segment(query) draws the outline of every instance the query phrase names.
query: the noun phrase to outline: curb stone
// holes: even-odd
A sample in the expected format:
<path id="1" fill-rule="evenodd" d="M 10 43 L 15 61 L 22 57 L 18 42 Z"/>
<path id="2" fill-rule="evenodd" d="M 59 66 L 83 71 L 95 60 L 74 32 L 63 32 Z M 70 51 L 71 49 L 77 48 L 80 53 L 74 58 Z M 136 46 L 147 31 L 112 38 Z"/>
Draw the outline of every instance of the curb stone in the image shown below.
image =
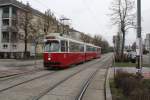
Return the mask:
<path id="1" fill-rule="evenodd" d="M 106 100 L 112 100 L 112 96 L 109 82 L 111 74 L 111 68 L 109 68 L 108 71 L 106 79 L 105 90 L 105 94 L 106 98 L 105 96 Z"/>

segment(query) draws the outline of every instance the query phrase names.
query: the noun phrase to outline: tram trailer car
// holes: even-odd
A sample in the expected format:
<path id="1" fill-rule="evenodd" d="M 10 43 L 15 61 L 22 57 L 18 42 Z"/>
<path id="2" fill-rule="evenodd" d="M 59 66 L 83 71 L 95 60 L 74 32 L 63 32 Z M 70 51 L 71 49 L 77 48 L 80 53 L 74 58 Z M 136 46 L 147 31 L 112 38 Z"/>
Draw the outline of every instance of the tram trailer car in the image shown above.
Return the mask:
<path id="1" fill-rule="evenodd" d="M 77 41 L 72 39 L 66 38 L 59 36 L 53 36 L 47 35 L 44 41 L 45 42 L 44 49 L 44 67 L 47 68 L 60 68 L 62 69 L 67 68 L 71 65 L 81 63 L 90 60 L 98 58 L 102 57 L 101 56 L 101 48 L 93 45 Z"/>

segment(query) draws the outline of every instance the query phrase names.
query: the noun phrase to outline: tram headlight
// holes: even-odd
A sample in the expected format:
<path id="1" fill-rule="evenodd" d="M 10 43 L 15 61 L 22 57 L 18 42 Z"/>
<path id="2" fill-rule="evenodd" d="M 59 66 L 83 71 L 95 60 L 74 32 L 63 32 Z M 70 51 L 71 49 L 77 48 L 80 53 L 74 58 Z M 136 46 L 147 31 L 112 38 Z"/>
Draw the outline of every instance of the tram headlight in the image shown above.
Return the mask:
<path id="1" fill-rule="evenodd" d="M 49 62 L 51 59 L 51 54 L 49 52 L 48 57 Z"/>
<path id="2" fill-rule="evenodd" d="M 49 62 L 51 59 L 52 58 L 48 58 Z"/>

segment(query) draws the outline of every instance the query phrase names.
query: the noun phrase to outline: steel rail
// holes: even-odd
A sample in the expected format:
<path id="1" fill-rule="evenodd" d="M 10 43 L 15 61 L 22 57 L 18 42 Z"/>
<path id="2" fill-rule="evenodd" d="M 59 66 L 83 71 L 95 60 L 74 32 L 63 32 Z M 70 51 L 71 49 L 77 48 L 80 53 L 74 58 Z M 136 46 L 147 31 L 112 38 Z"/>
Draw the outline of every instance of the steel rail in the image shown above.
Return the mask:
<path id="1" fill-rule="evenodd" d="M 5 81 L 11 79 L 17 78 L 23 76 L 30 74 L 35 74 L 33 73 L 39 72 L 45 70 L 42 68 L 38 68 L 38 69 L 30 71 L 27 71 L 20 73 L 9 75 L 2 77 L 0 77 L 0 82 Z"/>
<path id="2" fill-rule="evenodd" d="M 0 92 L 2 92 L 10 89 L 18 86 L 24 84 L 35 80 L 46 76 L 51 75 L 57 72 L 50 72 L 52 73 L 48 73 L 34 78 L 30 79 L 26 81 L 20 82 L 14 85 L 12 85 L 6 88 L 0 90 Z M 91 65 L 94 64 L 93 62 Z M 98 61 L 97 60 L 97 62 L 98 62 Z M 95 63 L 96 63 L 96 62 L 95 61 Z M 84 68 L 83 67 L 83 69 L 84 69 Z"/>
<path id="3" fill-rule="evenodd" d="M 98 71 L 100 69 L 96 69 L 98 70 L 94 71 L 94 73 L 92 73 L 92 74 L 85 83 L 84 83 L 82 88 L 75 100 L 82 100 L 82 98 L 84 95 L 84 94 L 86 91 L 91 81 L 94 77 Z"/>
<path id="4" fill-rule="evenodd" d="M 45 74 L 31 79 L 30 79 L 26 81 L 21 82 L 14 85 L 8 87 L 0 90 L 0 93 L 10 89 L 18 86 L 22 84 L 24 84 L 37 79 L 50 75 L 54 74 L 55 73 L 57 72 L 52 72 Z"/>
<path id="5" fill-rule="evenodd" d="M 32 98 L 31 100 L 39 100 L 40 99 L 49 92 L 51 91 L 58 86 L 67 80 L 81 72 L 85 70 L 85 68 L 82 68 L 82 69 L 67 77 L 57 83 L 53 86 L 48 88 L 48 89 L 41 93 L 37 96 Z M 100 62 L 98 61 L 96 61 L 96 62 L 89 65 L 88 64 L 88 68 L 86 65 L 86 69 L 90 68 L 89 67 L 89 66 L 94 65 Z M 103 56 L 105 57 L 101 60 L 103 61 L 107 56 Z"/>
<path id="6" fill-rule="evenodd" d="M 91 76 L 87 79 L 87 82 L 86 80 L 82 87 L 81 91 L 79 93 L 76 97 L 75 100 L 82 100 L 83 97 L 87 89 L 94 77 L 101 68 L 102 70 L 102 67 L 98 67 L 100 68 L 97 68 L 97 70 L 93 72 Z M 106 75 L 107 71 L 105 73 L 105 78 L 106 80 Z M 107 58 L 105 62 L 110 59 L 109 57 L 108 60 Z M 110 64 L 106 65 L 106 66 L 110 66 L 108 65 Z M 103 64 L 102 65 L 103 67 Z"/>
<path id="7" fill-rule="evenodd" d="M 32 98 L 32 100 L 39 100 L 40 99 L 49 92 L 51 91 L 58 86 L 67 80 L 81 72 L 85 70 L 85 68 L 82 68 L 82 69 L 71 75 L 65 78 L 59 82 L 57 83 L 53 86 L 49 88 L 43 92 L 41 93 L 37 96 Z M 96 62 L 89 65 L 87 66 L 89 66 L 99 63 L 99 61 L 96 61 Z M 86 69 L 90 68 L 86 66 Z M 108 57 L 106 56 L 104 56 L 104 58 Z M 103 60 L 104 60 L 104 59 L 100 59 Z"/>

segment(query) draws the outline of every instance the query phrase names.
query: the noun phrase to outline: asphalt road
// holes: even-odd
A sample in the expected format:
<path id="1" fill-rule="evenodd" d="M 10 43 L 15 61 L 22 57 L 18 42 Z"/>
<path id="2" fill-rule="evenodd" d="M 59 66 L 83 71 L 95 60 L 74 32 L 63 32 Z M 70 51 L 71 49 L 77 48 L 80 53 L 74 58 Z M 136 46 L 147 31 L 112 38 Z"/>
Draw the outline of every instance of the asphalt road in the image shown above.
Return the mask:
<path id="1" fill-rule="evenodd" d="M 85 84 L 88 83 L 86 90 L 83 94 L 82 97 L 83 100 L 104 100 L 104 85 L 107 68 L 111 66 L 112 60 L 112 54 L 105 54 L 107 55 L 103 55 L 101 59 L 97 59 L 87 62 L 83 64 L 77 65 L 71 68 L 63 70 L 41 70 L 31 73 L 29 73 L 18 76 L 4 80 L 0 80 L 0 100 L 75 100 L 79 97 L 82 92 L 83 88 L 87 85 Z M 41 67 L 41 64 L 37 66 Z"/>

